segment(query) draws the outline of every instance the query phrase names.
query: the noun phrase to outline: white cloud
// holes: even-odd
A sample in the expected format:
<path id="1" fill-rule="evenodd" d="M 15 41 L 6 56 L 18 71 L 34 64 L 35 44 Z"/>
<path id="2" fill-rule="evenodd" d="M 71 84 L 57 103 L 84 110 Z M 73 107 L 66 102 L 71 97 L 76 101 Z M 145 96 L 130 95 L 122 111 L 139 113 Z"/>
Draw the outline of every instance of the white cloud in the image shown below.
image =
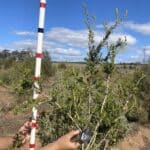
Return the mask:
<path id="1" fill-rule="evenodd" d="M 149 56 L 150 56 L 150 50 L 148 50 L 147 52 L 146 50 L 146 55 Z"/>
<path id="2" fill-rule="evenodd" d="M 45 43 L 47 48 L 55 46 L 57 42 L 58 47 L 62 46 L 66 45 L 64 46 L 70 47 L 84 49 L 82 48 L 87 49 L 88 47 L 88 31 L 84 29 L 82 30 L 74 30 L 66 28 L 60 27 L 56 27 L 58 28 L 53 28 L 45 33 Z M 135 44 L 137 40 L 136 39 L 136 38 L 129 34 L 117 33 L 113 33 L 110 37 L 110 42 L 115 42 L 119 39 L 117 38 L 122 38 L 126 37 L 127 41 L 128 44 L 131 45 Z M 102 39 L 104 35 L 105 34 L 101 31 L 96 31 L 95 34 L 95 41 L 97 45 Z M 33 32 L 23 31 L 19 32 L 16 32 L 17 35 L 29 35 L 34 34 Z M 26 40 L 27 44 L 28 45 L 29 45 L 29 41 L 27 42 Z"/>
<path id="3" fill-rule="evenodd" d="M 13 32 L 17 35 L 24 36 L 31 36 L 36 34 L 34 32 L 24 31 L 17 31 Z"/>
<path id="4" fill-rule="evenodd" d="M 46 34 L 47 39 L 50 40 L 57 42 L 62 43 L 69 46 L 81 48 L 87 48 L 87 31 L 85 30 L 72 30 L 67 28 L 63 28 L 59 27 L 61 28 L 53 28 L 49 31 Z"/>
<path id="5" fill-rule="evenodd" d="M 150 45 L 149 45 L 142 47 L 140 47 L 135 45 L 133 46 L 128 46 L 126 51 L 123 51 L 125 52 L 119 54 L 117 57 L 120 56 L 120 58 L 124 58 L 124 60 L 122 61 L 127 62 L 143 62 L 144 60 L 148 60 L 150 57 Z M 145 50 L 145 57 L 144 54 L 144 48 Z"/>
<path id="6" fill-rule="evenodd" d="M 75 47 L 82 48 L 86 48 L 88 47 L 87 42 L 88 44 L 88 31 L 86 30 L 73 30 L 65 28 L 52 28 L 48 33 L 47 31 L 46 36 L 48 40 L 51 40 L 56 42 L 66 44 L 64 45 Z M 118 38 L 122 38 L 126 37 L 127 39 L 127 43 L 132 45 L 136 43 L 137 42 L 136 38 L 131 35 L 127 34 L 119 33 L 113 33 L 110 37 L 110 42 L 114 42 L 118 40 Z M 95 42 L 98 44 L 102 39 L 105 33 L 96 31 L 95 34 Z"/>
<path id="7" fill-rule="evenodd" d="M 63 48 L 63 45 L 62 47 L 58 47 L 58 46 L 62 46 L 58 44 L 53 42 L 44 41 L 43 48 L 44 49 L 48 50 L 51 53 L 55 54 L 59 54 L 71 56 L 79 56 L 81 55 L 80 50 L 79 50 L 72 48 Z M 13 47 L 13 49 L 25 49 L 30 48 L 34 50 L 36 49 L 36 41 L 34 40 L 29 39 L 25 40 L 22 40 L 11 43 L 11 46 L 9 43 L 9 47 Z M 9 50 L 11 48 L 9 48 L 6 46 Z"/>
<path id="8" fill-rule="evenodd" d="M 119 38 L 124 39 L 126 36 L 127 42 L 127 44 L 132 45 L 133 45 L 137 42 L 136 38 L 128 34 L 116 33 L 115 33 L 110 36 L 110 40 L 113 42 L 117 41 Z"/>
<path id="9" fill-rule="evenodd" d="M 16 49 L 20 49 L 29 48 L 35 49 L 36 47 L 36 41 L 31 39 L 26 39 L 28 40 L 23 40 L 17 41 L 12 43 L 11 46 Z"/>
<path id="10" fill-rule="evenodd" d="M 58 54 L 68 55 L 73 56 L 80 56 L 81 54 L 79 50 L 74 49 L 70 48 L 65 48 L 67 49 L 63 48 L 55 48 L 55 49 L 50 51 L 53 53 Z"/>
<path id="11" fill-rule="evenodd" d="M 150 56 L 150 45 L 144 47 L 146 56 Z"/>
<path id="12" fill-rule="evenodd" d="M 139 56 L 137 55 L 131 55 L 130 58 L 135 59 L 139 58 Z"/>
<path id="13" fill-rule="evenodd" d="M 112 35 L 110 35 L 110 37 L 109 42 L 112 43 L 116 42 L 119 38 L 124 39 L 125 39 L 125 36 L 127 40 L 127 44 L 132 45 L 133 45 L 137 42 L 136 38 L 131 35 L 127 34 L 119 33 L 112 33 Z M 100 42 L 100 39 L 101 41 L 104 36 L 104 33 L 100 32 L 96 32 L 95 36 L 95 40 L 97 44 Z"/>
<path id="14" fill-rule="evenodd" d="M 0 50 L 6 49 L 4 47 L 0 46 Z"/>
<path id="15" fill-rule="evenodd" d="M 130 22 L 126 22 L 124 26 L 127 28 L 128 28 L 137 32 L 141 33 L 145 35 L 150 35 L 150 22 L 141 24 L 140 23 L 136 23 L 131 21 Z"/>
<path id="16" fill-rule="evenodd" d="M 63 55 L 55 54 L 50 55 L 52 56 L 52 60 L 55 61 L 63 61 L 70 62 L 83 61 L 84 60 L 84 56 L 73 56 Z"/>
<path id="17" fill-rule="evenodd" d="M 83 29 L 81 30 L 75 30 L 67 28 L 59 27 L 55 28 L 53 28 L 46 32 L 44 37 L 44 41 L 43 48 L 44 49 L 48 50 L 54 58 L 58 59 L 66 60 L 67 59 L 71 61 L 83 60 L 86 56 L 88 49 L 88 30 Z M 15 32 L 18 36 L 25 36 L 30 37 L 30 35 L 33 35 L 33 38 L 30 39 L 26 38 L 26 39 L 23 37 L 23 40 L 16 41 L 11 43 L 6 44 L 8 45 L 2 46 L 11 49 L 23 49 L 30 48 L 34 50 L 36 49 L 37 41 L 35 38 L 36 34 L 32 32 L 26 31 L 21 31 L 19 32 Z M 128 46 L 133 45 L 137 42 L 136 38 L 129 34 L 127 34 L 119 32 L 114 32 L 110 37 L 109 43 L 115 42 L 119 39 L 117 38 L 122 38 L 126 37 L 127 41 L 127 43 L 130 45 Z M 102 39 L 104 35 L 104 32 L 100 31 L 95 31 L 95 44 L 98 44 Z"/>

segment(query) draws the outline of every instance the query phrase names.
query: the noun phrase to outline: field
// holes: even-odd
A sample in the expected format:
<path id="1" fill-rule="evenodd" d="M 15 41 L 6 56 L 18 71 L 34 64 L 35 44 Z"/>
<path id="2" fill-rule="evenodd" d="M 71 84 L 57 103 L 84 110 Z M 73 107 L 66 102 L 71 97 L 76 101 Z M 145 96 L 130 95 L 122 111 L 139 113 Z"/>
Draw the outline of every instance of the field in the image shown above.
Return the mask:
<path id="1" fill-rule="evenodd" d="M 18 62 L 14 61 L 11 66 L 2 66 L 0 73 L 0 113 L 1 117 L 0 128 L 0 136 L 12 136 L 17 133 L 17 131 L 23 122 L 31 116 L 31 107 L 36 105 L 41 115 L 39 119 L 39 122 L 41 130 L 38 135 L 43 145 L 51 142 L 72 129 L 78 128 L 82 129 L 89 127 L 97 134 L 94 143 L 90 149 L 98 149 L 99 145 L 103 149 L 117 149 L 124 150 L 128 149 L 137 150 L 145 150 L 150 148 L 149 107 L 149 88 L 147 84 L 149 84 L 149 66 L 147 65 L 128 65 L 124 66 L 120 65 L 115 65 L 115 70 L 109 78 L 103 70 L 103 65 L 97 65 L 96 67 L 97 71 L 93 78 L 87 73 L 86 64 L 58 63 L 49 63 L 49 68 L 43 71 L 41 82 L 41 91 L 40 98 L 34 102 L 32 99 L 32 77 L 34 62 L 33 64 L 30 59 L 20 61 Z M 86 145 L 81 149 L 86 149 Z M 106 92 L 109 88 L 109 93 Z"/>

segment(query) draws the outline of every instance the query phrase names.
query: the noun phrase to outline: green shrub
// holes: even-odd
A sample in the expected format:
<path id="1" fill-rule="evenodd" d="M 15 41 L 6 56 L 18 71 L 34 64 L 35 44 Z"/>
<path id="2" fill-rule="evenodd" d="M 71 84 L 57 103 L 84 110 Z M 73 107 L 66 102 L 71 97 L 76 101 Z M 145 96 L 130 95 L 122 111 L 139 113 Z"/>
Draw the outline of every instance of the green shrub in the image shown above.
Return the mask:
<path id="1" fill-rule="evenodd" d="M 109 37 L 118 24 L 120 23 L 121 19 L 116 20 L 113 26 L 107 26 L 105 35 L 102 41 L 96 45 L 94 42 L 94 37 L 93 24 L 91 24 L 90 17 L 85 10 L 86 20 L 86 24 L 89 31 L 88 43 L 89 45 L 89 51 L 88 55 L 86 59 L 86 65 L 85 69 L 81 70 L 79 68 L 71 67 L 66 70 L 62 70 L 59 72 L 60 76 L 57 76 L 56 82 L 52 85 L 54 86 L 49 89 L 49 108 L 41 113 L 39 124 L 42 130 L 39 131 L 39 135 L 44 145 L 54 140 L 65 133 L 74 128 L 82 129 L 89 128 L 93 131 L 93 135 L 91 140 L 89 144 L 81 148 L 83 149 L 89 150 L 99 149 L 103 145 L 103 141 L 107 140 L 109 145 L 116 143 L 119 139 L 123 137 L 128 127 L 128 123 L 125 115 L 130 109 L 136 101 L 134 98 L 131 103 L 127 102 L 135 96 L 134 85 L 132 85 L 132 81 L 128 86 L 130 87 L 128 89 L 124 88 L 124 83 L 121 84 L 120 81 L 113 80 L 112 78 L 115 72 L 115 64 L 114 64 L 116 55 L 119 49 L 126 45 L 126 39 L 124 40 L 118 39 L 118 41 L 107 46 L 108 50 L 107 56 L 103 58 L 101 50 L 105 46 L 108 41 Z M 126 97 L 129 92 L 132 97 Z M 123 107 L 126 105 L 126 108 Z"/>
<path id="2" fill-rule="evenodd" d="M 150 123 L 150 63 L 146 64 L 144 64 L 141 69 L 141 73 L 140 71 L 139 75 L 141 79 L 141 81 L 138 85 L 139 89 L 139 93 L 138 94 L 142 104 L 143 108 L 147 111 L 148 115 L 148 120 Z M 135 75 L 135 78 L 137 78 L 137 75 Z"/>
<path id="3" fill-rule="evenodd" d="M 58 66 L 59 69 L 66 69 L 67 67 L 65 63 L 59 63 Z"/>
<path id="4" fill-rule="evenodd" d="M 42 77 L 43 79 L 47 79 L 49 77 L 54 75 L 55 73 L 55 69 L 52 65 L 51 59 L 50 55 L 48 51 L 44 51 L 43 54 L 42 64 L 41 71 Z"/>

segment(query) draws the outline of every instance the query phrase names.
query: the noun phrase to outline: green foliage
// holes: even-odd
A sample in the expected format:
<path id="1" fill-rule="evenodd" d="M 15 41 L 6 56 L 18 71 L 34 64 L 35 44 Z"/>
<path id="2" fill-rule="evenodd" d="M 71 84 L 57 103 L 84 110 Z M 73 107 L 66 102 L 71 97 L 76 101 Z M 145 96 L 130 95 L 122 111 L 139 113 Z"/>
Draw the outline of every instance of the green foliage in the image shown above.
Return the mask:
<path id="1" fill-rule="evenodd" d="M 58 66 L 59 69 L 66 69 L 67 67 L 65 63 L 59 63 Z"/>
<path id="2" fill-rule="evenodd" d="M 49 77 L 54 75 L 55 74 L 55 70 L 53 66 L 52 65 L 51 58 L 49 52 L 45 50 L 43 53 L 42 66 L 41 72 L 42 74 L 42 78 L 45 79 Z"/>
<path id="3" fill-rule="evenodd" d="M 2 72 L 1 76 L 3 77 L 1 79 L 3 83 L 7 85 L 7 84 L 12 85 L 15 89 L 16 87 L 16 92 L 19 91 L 19 87 L 23 89 L 27 89 L 28 86 L 30 86 L 30 81 L 27 82 L 26 80 L 30 79 L 31 81 L 33 72 L 34 62 L 32 58 L 29 58 L 24 61 L 14 61 L 10 69 L 1 70 Z"/>
<path id="4" fill-rule="evenodd" d="M 72 124 L 71 120 L 68 117 L 64 110 L 58 109 L 59 108 L 54 109 L 55 108 L 49 107 L 53 109 L 50 111 L 44 112 L 43 112 L 40 117 L 39 119 L 41 130 L 42 128 L 43 132 L 41 132 L 40 131 L 39 136 L 42 140 L 42 144 L 44 145 L 50 143 L 48 142 L 52 142 L 57 139 L 59 139 L 57 138 L 65 134 L 67 130 L 68 132 L 68 126 L 71 126 Z M 56 133 L 57 130 L 57 135 Z"/>
<path id="5" fill-rule="evenodd" d="M 11 63 L 9 68 L 7 64 L 11 61 L 13 60 L 11 58 L 6 60 L 5 60 L 3 64 L 1 64 L 3 67 L 1 67 L 0 80 L 0 84 L 3 85 L 9 85 L 14 91 L 18 97 L 16 101 L 19 104 L 15 106 L 14 110 L 16 113 L 22 111 L 29 109 L 35 104 L 32 99 L 32 92 L 33 80 L 35 64 L 35 59 L 32 57 L 27 57 L 26 59 L 17 61 L 15 60 Z M 41 78 L 40 82 L 47 80 L 47 78 L 53 75 L 54 75 L 55 71 L 53 68 L 51 60 L 48 52 L 46 51 L 44 51 L 43 55 L 42 72 Z M 7 66 L 5 68 L 4 70 L 4 66 Z"/>
<path id="6" fill-rule="evenodd" d="M 14 79 L 12 83 L 15 91 L 18 95 L 23 95 L 30 94 L 30 93 L 32 89 L 32 81 L 34 66 L 34 59 L 29 59 L 25 60 L 26 61 L 16 63 L 15 67 L 14 65 L 14 69 L 13 76 L 14 74 Z"/>
<path id="7" fill-rule="evenodd" d="M 0 60 L 0 68 L 3 69 L 7 69 L 11 68 L 12 64 L 13 66 L 14 60 L 10 59 L 7 60 Z"/>
<path id="8" fill-rule="evenodd" d="M 16 134 L 14 138 L 14 141 L 11 149 L 14 150 L 16 150 L 22 146 L 22 137 L 18 134 Z"/>
<path id="9" fill-rule="evenodd" d="M 88 41 L 89 51 L 88 55 L 86 59 L 86 65 L 85 69 L 81 70 L 75 67 L 71 67 L 65 70 L 61 70 L 58 74 L 56 81 L 52 88 L 50 88 L 48 111 L 43 111 L 40 118 L 40 127 L 43 129 L 38 133 L 44 145 L 51 142 L 68 131 L 74 128 L 83 129 L 90 127 L 93 131 L 93 135 L 90 143 L 81 148 L 86 150 L 93 149 L 99 149 L 101 146 L 101 141 L 108 141 L 108 145 L 116 143 L 119 139 L 123 137 L 128 127 L 128 123 L 126 118 L 126 114 L 132 110 L 131 108 L 137 108 L 137 104 L 135 96 L 136 92 L 135 83 L 132 84 L 132 80 L 129 80 L 129 85 L 128 82 L 125 88 L 124 85 L 125 80 L 123 76 L 121 80 L 114 80 L 115 68 L 115 58 L 119 50 L 126 45 L 126 38 L 123 40 L 119 39 L 114 43 L 108 44 L 108 40 L 113 31 L 123 20 L 118 18 L 111 27 L 105 24 L 105 34 L 103 39 L 96 46 L 94 40 L 94 24 L 92 24 L 93 18 L 88 15 L 87 10 L 83 10 L 85 11 L 86 20 L 85 22 L 87 26 L 89 32 Z M 105 58 L 102 54 L 102 49 L 106 47 L 108 52 Z M 128 98 L 128 93 L 130 95 Z"/>
<path id="10" fill-rule="evenodd" d="M 139 90 L 138 95 L 141 101 L 142 105 L 145 111 L 146 110 L 148 114 L 148 120 L 150 123 L 150 63 L 146 64 L 144 64 L 141 69 L 141 71 L 140 71 L 136 74 L 135 75 L 135 79 L 140 78 L 140 81 L 142 81 L 138 83 L 138 86 Z"/>

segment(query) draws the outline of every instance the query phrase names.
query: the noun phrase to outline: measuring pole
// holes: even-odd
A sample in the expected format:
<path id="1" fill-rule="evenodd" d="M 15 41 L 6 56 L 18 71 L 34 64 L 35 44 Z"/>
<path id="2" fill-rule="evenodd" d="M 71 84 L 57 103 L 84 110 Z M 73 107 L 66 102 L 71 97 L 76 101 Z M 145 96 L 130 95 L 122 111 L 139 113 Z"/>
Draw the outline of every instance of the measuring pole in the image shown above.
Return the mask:
<path id="1" fill-rule="evenodd" d="M 41 71 L 42 52 L 43 46 L 43 39 L 44 29 L 45 17 L 46 1 L 47 0 L 40 0 L 40 9 L 39 16 L 38 33 L 37 44 L 36 59 L 35 70 L 34 81 L 33 98 L 35 100 L 37 99 L 40 93 L 40 89 L 39 82 Z M 32 113 L 32 123 L 31 121 L 32 126 L 30 139 L 29 148 L 31 150 L 35 150 L 35 141 L 36 129 L 36 125 L 37 109 L 34 107 L 33 106 Z"/>
<path id="2" fill-rule="evenodd" d="M 35 71 L 34 82 L 34 86 L 33 99 L 37 99 L 39 95 L 40 91 L 40 87 L 38 82 L 39 82 L 41 71 L 41 64 L 42 56 L 43 40 L 44 27 L 45 17 L 45 12 L 46 4 L 46 0 L 40 0 L 40 10 L 39 19 L 38 34 L 37 45 L 36 60 Z"/>

